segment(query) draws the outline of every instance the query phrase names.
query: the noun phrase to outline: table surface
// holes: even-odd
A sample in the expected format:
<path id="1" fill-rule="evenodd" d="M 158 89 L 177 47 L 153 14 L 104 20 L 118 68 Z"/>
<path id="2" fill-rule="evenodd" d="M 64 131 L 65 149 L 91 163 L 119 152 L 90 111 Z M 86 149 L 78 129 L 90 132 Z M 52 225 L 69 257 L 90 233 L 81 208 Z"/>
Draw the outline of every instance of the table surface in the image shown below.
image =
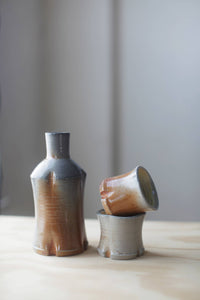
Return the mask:
<path id="1" fill-rule="evenodd" d="M 134 260 L 122 261 L 112 260 L 99 256 L 96 249 L 100 234 L 99 225 L 96 220 L 86 220 L 86 227 L 88 239 L 90 245 L 87 251 L 79 255 L 68 257 L 41 256 L 32 251 L 32 241 L 34 229 L 34 218 L 28 217 L 22 217 L 0 216 L 0 299 L 5 300 L 9 299 L 36 300 L 46 299 L 50 300 L 73 299 L 160 299 L 200 299 L 200 223 L 153 222 L 148 221 L 144 222 L 143 231 L 143 243 L 146 250 L 144 256 Z"/>

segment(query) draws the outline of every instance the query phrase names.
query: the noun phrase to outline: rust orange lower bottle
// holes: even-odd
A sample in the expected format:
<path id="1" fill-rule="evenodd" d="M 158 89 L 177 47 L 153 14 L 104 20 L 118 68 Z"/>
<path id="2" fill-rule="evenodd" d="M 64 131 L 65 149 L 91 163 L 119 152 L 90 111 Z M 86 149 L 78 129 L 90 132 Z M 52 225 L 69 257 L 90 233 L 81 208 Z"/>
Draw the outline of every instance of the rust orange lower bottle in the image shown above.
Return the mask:
<path id="1" fill-rule="evenodd" d="M 31 175 L 31 179 L 34 199 L 36 224 L 33 247 L 36 252 L 43 255 L 48 255 L 65 256 L 78 254 L 87 249 L 88 242 L 86 237 L 83 213 L 83 205 L 84 189 L 86 174 L 74 161 L 70 159 L 69 148 L 69 143 L 70 133 L 45 133 L 47 156 L 34 170 Z"/>

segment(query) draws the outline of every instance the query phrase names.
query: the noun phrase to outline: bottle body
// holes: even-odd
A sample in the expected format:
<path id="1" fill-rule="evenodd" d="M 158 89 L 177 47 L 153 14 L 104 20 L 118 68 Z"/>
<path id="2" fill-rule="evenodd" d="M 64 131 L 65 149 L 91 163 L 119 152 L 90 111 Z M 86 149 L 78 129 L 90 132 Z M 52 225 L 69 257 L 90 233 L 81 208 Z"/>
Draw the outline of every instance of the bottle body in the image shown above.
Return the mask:
<path id="1" fill-rule="evenodd" d="M 86 174 L 79 166 L 70 159 L 69 152 L 65 150 L 66 143 L 65 137 L 62 142 L 62 135 L 66 135 L 66 133 L 55 133 L 59 136 L 51 136 L 50 132 L 48 138 L 52 142 L 51 151 L 53 144 L 54 149 L 49 156 L 50 151 L 47 144 L 47 157 L 35 169 L 32 173 L 31 177 L 34 199 L 36 223 L 34 242 L 34 250 L 38 253 L 44 255 L 49 255 L 64 256 L 77 254 L 83 252 L 87 247 L 87 242 L 84 223 L 83 210 L 83 203 L 84 189 Z M 63 148 L 65 151 L 65 155 L 60 155 Z M 55 149 L 57 144 L 59 149 Z M 61 144 L 57 143 L 60 139 Z M 56 140 L 56 144 L 53 140 L 52 139 Z M 64 143 L 65 145 L 60 145 Z"/>

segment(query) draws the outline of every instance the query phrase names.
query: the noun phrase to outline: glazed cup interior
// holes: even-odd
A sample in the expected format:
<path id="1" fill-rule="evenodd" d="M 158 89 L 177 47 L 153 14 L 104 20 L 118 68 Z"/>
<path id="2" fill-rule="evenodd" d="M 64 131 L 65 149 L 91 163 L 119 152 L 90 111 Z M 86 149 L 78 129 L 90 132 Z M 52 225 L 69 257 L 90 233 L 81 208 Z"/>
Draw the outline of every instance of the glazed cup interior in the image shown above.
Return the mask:
<path id="1" fill-rule="evenodd" d="M 137 176 L 140 188 L 143 196 L 145 200 L 152 209 L 154 210 L 158 209 L 159 203 L 157 192 L 153 181 L 150 175 L 145 168 L 139 166 L 137 170 Z"/>

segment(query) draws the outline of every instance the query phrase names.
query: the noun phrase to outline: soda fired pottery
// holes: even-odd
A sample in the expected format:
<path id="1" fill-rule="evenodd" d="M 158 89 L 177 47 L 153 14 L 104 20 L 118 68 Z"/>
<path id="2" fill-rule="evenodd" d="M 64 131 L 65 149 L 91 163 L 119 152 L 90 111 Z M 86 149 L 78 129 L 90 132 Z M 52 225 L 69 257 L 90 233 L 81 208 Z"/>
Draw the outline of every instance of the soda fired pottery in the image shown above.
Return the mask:
<path id="1" fill-rule="evenodd" d="M 87 247 L 87 242 L 84 223 L 83 212 L 83 197 L 86 174 L 75 162 L 70 159 L 69 148 L 69 133 L 45 133 L 47 153 L 46 157 L 34 170 L 31 175 L 31 179 L 33 191 L 35 208 L 36 224 L 35 236 L 33 248 L 38 254 L 46 255 L 67 256 L 77 254 L 83 252 Z"/>
<path id="2" fill-rule="evenodd" d="M 142 239 L 142 230 L 143 220 L 146 213 L 137 214 L 133 216 L 119 216 L 107 215 L 103 209 L 97 212 L 98 221 L 100 221 L 101 233 L 100 241 L 97 249 L 100 255 L 104 257 L 109 257 L 112 259 L 121 259 L 119 260 L 133 259 L 144 254 L 144 249 Z"/>
<path id="3" fill-rule="evenodd" d="M 100 223 L 101 234 L 98 249 L 99 254 L 105 257 L 109 257 L 112 259 L 132 259 L 144 254 L 144 249 L 142 239 L 142 227 L 145 214 L 145 211 L 154 210 L 158 209 L 158 198 L 155 186 L 151 177 L 145 168 L 137 166 L 134 170 L 125 174 L 105 179 L 100 186 L 100 190 L 102 202 L 104 209 L 97 212 L 97 216 Z"/>
<path id="4" fill-rule="evenodd" d="M 100 186 L 101 199 L 106 214 L 111 214 L 119 216 L 133 215 L 134 214 L 152 210 L 156 210 L 158 207 L 158 198 L 155 186 L 151 177 L 147 170 L 141 166 L 137 166 L 134 170 L 122 175 L 104 179 Z"/>

